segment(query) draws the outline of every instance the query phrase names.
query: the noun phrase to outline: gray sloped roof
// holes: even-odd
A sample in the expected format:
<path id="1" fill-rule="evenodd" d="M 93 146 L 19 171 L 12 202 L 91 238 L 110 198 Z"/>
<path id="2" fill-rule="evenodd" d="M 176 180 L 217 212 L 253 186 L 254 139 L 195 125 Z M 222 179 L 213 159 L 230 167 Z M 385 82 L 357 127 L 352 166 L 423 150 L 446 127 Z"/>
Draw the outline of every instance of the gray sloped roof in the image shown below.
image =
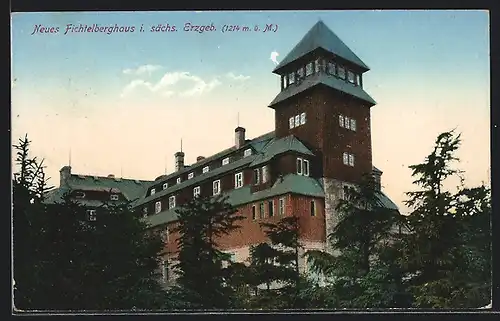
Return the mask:
<path id="1" fill-rule="evenodd" d="M 275 73 L 286 65 L 302 57 L 316 49 L 321 48 L 327 51 L 353 63 L 368 72 L 369 68 L 332 30 L 330 30 L 323 21 L 320 20 L 313 26 L 299 42 L 285 57 L 277 66 L 273 71 Z"/>
<path id="2" fill-rule="evenodd" d="M 324 197 L 324 193 L 321 185 L 317 179 L 294 174 L 287 174 L 282 180 L 278 179 L 275 183 L 272 188 L 252 193 L 249 185 L 238 189 L 231 190 L 222 194 L 228 197 L 227 201 L 234 206 L 236 206 L 254 202 L 276 196 L 283 195 L 290 193 L 318 197 Z M 175 209 L 168 209 L 159 213 L 148 216 L 145 220 L 152 226 L 156 226 L 177 220 L 178 215 Z"/>
<path id="3" fill-rule="evenodd" d="M 272 107 L 278 103 L 283 101 L 296 95 L 317 85 L 321 84 L 362 100 L 374 105 L 376 104 L 375 100 L 367 93 L 364 90 L 361 86 L 356 86 L 334 76 L 323 73 L 317 73 L 309 76 L 299 83 L 293 84 L 288 87 L 279 93 L 269 105 L 269 107 Z"/>
<path id="4" fill-rule="evenodd" d="M 293 151 L 312 156 L 314 155 L 304 144 L 293 135 L 289 135 L 280 139 L 273 140 L 266 145 L 262 152 L 263 153 L 258 154 L 254 161 L 249 166 L 255 166 L 267 162 L 277 155 L 284 153 L 288 151 Z"/>

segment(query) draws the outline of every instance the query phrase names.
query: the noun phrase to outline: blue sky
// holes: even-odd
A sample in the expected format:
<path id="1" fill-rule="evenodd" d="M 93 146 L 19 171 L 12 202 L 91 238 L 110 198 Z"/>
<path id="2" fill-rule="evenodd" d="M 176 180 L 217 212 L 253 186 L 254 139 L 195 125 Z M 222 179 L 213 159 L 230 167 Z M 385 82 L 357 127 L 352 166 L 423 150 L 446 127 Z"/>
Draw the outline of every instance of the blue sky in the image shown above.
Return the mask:
<path id="1" fill-rule="evenodd" d="M 166 166 L 173 169 L 173 154 L 183 136 L 188 161 L 199 153 L 210 155 L 231 144 L 237 112 L 251 137 L 273 130 L 274 115 L 267 105 L 279 93 L 278 77 L 270 72 L 275 67 L 269 58 L 272 51 L 277 51 L 281 60 L 320 18 L 372 69 L 364 77 L 364 88 L 379 104 L 372 109 L 372 135 L 375 165 L 382 168 L 389 194 L 400 204 L 404 198 L 402 193 L 411 187 L 411 178 L 401 181 L 398 177 L 409 176 L 407 165 L 421 161 L 439 132 L 458 126 L 464 133 L 464 153 L 477 155 L 462 162 L 470 170 L 473 184 L 485 179 L 489 164 L 489 45 L 489 17 L 487 11 L 359 11 L 267 12 L 184 12 L 20 13 L 12 14 L 13 139 L 27 132 L 32 138 L 34 151 L 46 158 L 53 177 L 57 177 L 59 168 L 66 162 L 68 149 L 72 149 L 75 170 L 103 175 L 124 170 L 125 175 L 152 180 Z M 103 34 L 89 33 L 62 34 L 68 23 L 145 27 L 145 32 Z M 113 129 L 115 137 L 122 137 L 108 163 L 93 156 L 92 150 L 109 148 L 110 140 L 100 138 Z M 279 26 L 276 33 L 248 32 L 221 33 L 220 29 L 226 24 L 263 28 L 271 23 Z M 220 31 L 200 33 L 181 31 L 186 22 L 198 25 L 214 24 Z M 151 158 L 149 168 L 139 167 L 129 145 L 140 146 L 141 152 Z M 178 32 L 149 33 L 150 26 L 167 23 L 178 27 Z M 60 34 L 32 34 L 35 25 L 60 27 Z M 199 125 L 211 135 L 192 133 L 186 123 Z M 417 130 L 422 143 L 408 147 L 404 139 L 414 139 Z M 151 140 L 152 135 L 161 140 L 161 151 Z M 195 95 L 176 95 L 190 90 L 196 88 Z"/>

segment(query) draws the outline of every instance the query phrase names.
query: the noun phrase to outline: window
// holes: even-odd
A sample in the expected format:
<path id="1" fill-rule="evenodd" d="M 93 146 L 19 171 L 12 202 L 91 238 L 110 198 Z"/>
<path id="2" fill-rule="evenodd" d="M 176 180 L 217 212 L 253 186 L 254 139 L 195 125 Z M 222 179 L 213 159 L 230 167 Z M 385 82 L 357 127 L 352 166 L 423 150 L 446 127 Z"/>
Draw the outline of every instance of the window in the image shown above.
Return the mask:
<path id="1" fill-rule="evenodd" d="M 256 207 L 254 204 L 252 207 L 252 220 L 256 220 Z"/>
<path id="2" fill-rule="evenodd" d="M 316 216 L 316 209 L 315 202 L 313 199 L 310 204 L 310 214 L 312 217 Z"/>
<path id="3" fill-rule="evenodd" d="M 296 115 L 295 118 L 295 127 L 298 127 L 300 124 L 300 115 Z"/>
<path id="4" fill-rule="evenodd" d="M 307 64 L 306 67 L 306 77 L 312 74 L 313 72 L 313 63 L 311 62 Z"/>
<path id="5" fill-rule="evenodd" d="M 330 61 L 328 63 L 327 69 L 327 73 L 331 75 L 336 75 L 336 68 L 335 63 L 334 63 Z"/>
<path id="6" fill-rule="evenodd" d="M 361 76 L 358 74 L 356 74 L 356 81 L 355 85 L 359 85 L 357 86 L 361 85 Z"/>
<path id="7" fill-rule="evenodd" d="M 354 131 L 356 131 L 356 121 L 355 119 L 351 119 L 350 122 L 350 129 Z"/>
<path id="8" fill-rule="evenodd" d="M 261 202 L 259 208 L 260 206 L 259 211 L 260 219 L 266 218 L 265 217 L 265 209 L 264 202 Z"/>
<path id="9" fill-rule="evenodd" d="M 345 118 L 345 128 L 350 129 L 350 118 L 346 117 Z"/>
<path id="10" fill-rule="evenodd" d="M 297 72 L 297 80 L 300 80 L 304 78 L 304 68 L 299 68 Z"/>
<path id="11" fill-rule="evenodd" d="M 235 176 L 235 188 L 238 189 L 236 188 L 241 188 L 243 185 L 243 174 L 241 171 L 240 173 L 236 173 Z"/>
<path id="12" fill-rule="evenodd" d="M 76 198 L 81 198 L 79 199 L 84 198 L 85 198 L 86 194 L 83 192 L 78 191 L 74 193 L 75 197 Z"/>
<path id="13" fill-rule="evenodd" d="M 150 195 L 154 195 L 156 191 L 153 187 L 150 192 Z"/>
<path id="14" fill-rule="evenodd" d="M 260 182 L 260 170 L 258 169 L 254 169 L 253 172 L 253 181 L 254 185 L 258 185 Z"/>
<path id="15" fill-rule="evenodd" d="M 285 200 L 284 198 L 280 198 L 279 201 L 279 210 L 278 212 L 280 217 L 284 216 L 285 212 Z"/>
<path id="16" fill-rule="evenodd" d="M 289 120 L 289 128 L 291 129 L 295 127 L 294 117 L 290 117 Z"/>
<path id="17" fill-rule="evenodd" d="M 205 173 L 209 172 L 209 166 L 205 166 L 205 168 L 204 166 L 202 172 Z"/>
<path id="18" fill-rule="evenodd" d="M 169 209 L 175 208 L 176 204 L 176 201 L 175 196 L 170 196 L 169 199 Z"/>
<path id="19" fill-rule="evenodd" d="M 303 169 L 302 171 L 304 176 L 309 176 L 309 161 L 304 159 L 303 162 Z"/>
<path id="20" fill-rule="evenodd" d="M 226 165 L 229 164 L 229 157 L 225 158 L 222 160 L 222 165 Z"/>
<path id="21" fill-rule="evenodd" d="M 246 149 L 244 152 L 244 157 L 248 157 L 248 156 L 252 155 L 252 150 L 250 149 Z"/>
<path id="22" fill-rule="evenodd" d="M 161 201 L 157 201 L 155 204 L 155 213 L 157 214 L 161 212 Z"/>
<path id="23" fill-rule="evenodd" d="M 262 178 L 262 183 L 266 183 L 268 180 L 268 165 L 266 165 L 261 168 Z"/>
<path id="24" fill-rule="evenodd" d="M 168 188 L 168 183 L 164 183 L 162 187 L 163 189 L 164 190 Z"/>
<path id="25" fill-rule="evenodd" d="M 194 176 L 194 172 L 192 172 L 188 174 L 188 179 L 192 179 Z"/>
<path id="26" fill-rule="evenodd" d="M 199 186 L 195 187 L 193 189 L 193 197 L 195 198 L 199 196 L 201 192 L 201 187 Z"/>
<path id="27" fill-rule="evenodd" d="M 338 77 L 342 79 L 345 79 L 345 68 L 342 66 L 338 66 Z"/>
<path id="28" fill-rule="evenodd" d="M 351 71 L 349 70 L 347 73 L 347 78 L 348 82 L 352 83 L 353 85 L 355 82 L 355 74 Z"/>
<path id="29" fill-rule="evenodd" d="M 344 165 L 348 165 L 349 157 L 348 159 L 348 154 L 349 153 L 345 152 L 343 154 L 343 163 Z"/>
<path id="30" fill-rule="evenodd" d="M 148 207 L 146 206 L 147 207 L 143 207 L 143 216 L 144 218 L 148 216 Z"/>
<path id="31" fill-rule="evenodd" d="M 289 73 L 289 83 L 292 84 L 295 82 L 295 73 L 291 73 L 290 75 Z"/>
<path id="32" fill-rule="evenodd" d="M 110 195 L 110 200 L 115 201 L 119 200 L 119 195 L 115 194 L 111 194 L 113 195 Z"/>
<path id="33" fill-rule="evenodd" d="M 176 181 L 178 185 L 179 184 L 183 181 L 182 180 L 181 177 L 178 177 Z"/>
<path id="34" fill-rule="evenodd" d="M 349 154 L 349 166 L 354 166 L 354 156 L 353 154 Z"/>
<path id="35" fill-rule="evenodd" d="M 301 113 L 300 118 L 300 124 L 303 125 L 306 123 L 306 113 Z"/>
<path id="36" fill-rule="evenodd" d="M 340 127 L 344 127 L 344 117 L 343 115 L 339 115 L 339 123 Z"/>
<path id="37" fill-rule="evenodd" d="M 318 73 L 319 73 L 321 69 L 321 64 L 322 62 L 319 58 L 315 60 L 315 71 L 313 72 Z"/>
<path id="38" fill-rule="evenodd" d="M 219 195 L 221 191 L 220 184 L 220 180 L 217 180 L 213 182 L 213 195 Z"/>
<path id="39" fill-rule="evenodd" d="M 275 201 L 272 200 L 268 201 L 268 209 L 269 217 L 273 217 L 274 215 L 274 202 Z"/>
<path id="40" fill-rule="evenodd" d="M 303 164 L 303 160 L 301 158 L 297 158 L 296 163 L 296 167 L 297 173 L 298 175 L 302 175 Z"/>
<path id="41" fill-rule="evenodd" d="M 92 209 L 91 210 L 87 210 L 88 218 L 89 221 L 96 221 L 96 210 Z"/>

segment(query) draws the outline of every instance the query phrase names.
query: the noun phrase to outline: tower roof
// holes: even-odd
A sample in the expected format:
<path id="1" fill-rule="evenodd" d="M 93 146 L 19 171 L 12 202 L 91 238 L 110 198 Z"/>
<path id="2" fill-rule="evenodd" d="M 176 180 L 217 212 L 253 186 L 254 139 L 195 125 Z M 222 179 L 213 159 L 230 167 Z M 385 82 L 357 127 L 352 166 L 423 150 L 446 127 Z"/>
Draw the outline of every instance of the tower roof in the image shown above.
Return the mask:
<path id="1" fill-rule="evenodd" d="M 328 28 L 324 22 L 320 20 L 312 27 L 300 41 L 277 66 L 272 72 L 276 73 L 286 65 L 294 61 L 319 48 L 321 48 L 327 51 L 351 62 L 368 72 L 369 68 L 335 33 Z"/>

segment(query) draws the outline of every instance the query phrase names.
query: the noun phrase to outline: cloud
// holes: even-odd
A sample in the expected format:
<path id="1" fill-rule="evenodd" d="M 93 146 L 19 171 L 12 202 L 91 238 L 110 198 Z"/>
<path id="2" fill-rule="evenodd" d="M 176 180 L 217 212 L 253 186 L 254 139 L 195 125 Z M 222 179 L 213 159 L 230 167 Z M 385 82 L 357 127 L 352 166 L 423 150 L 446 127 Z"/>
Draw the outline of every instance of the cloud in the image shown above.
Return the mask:
<path id="1" fill-rule="evenodd" d="M 148 64 L 146 65 L 142 65 L 135 69 L 127 69 L 123 70 L 123 73 L 129 75 L 141 75 L 146 74 L 150 75 L 154 72 L 162 68 L 162 66 L 158 65 L 154 65 Z"/>
<path id="2" fill-rule="evenodd" d="M 220 85 L 221 83 L 216 77 L 210 81 L 205 81 L 200 77 L 187 72 L 170 72 L 163 75 L 161 79 L 156 83 L 154 83 L 140 79 L 135 79 L 125 86 L 122 92 L 122 98 L 139 88 L 143 88 L 155 93 L 168 97 L 179 93 L 179 96 L 192 96 L 199 95 L 210 92 L 216 87 Z M 182 81 L 185 81 L 191 84 L 190 88 L 186 90 L 180 91 L 173 88 Z"/>
<path id="3" fill-rule="evenodd" d="M 239 74 L 241 75 L 235 75 L 234 73 L 230 72 L 226 74 L 226 77 L 233 80 L 242 81 L 248 80 L 250 77 L 251 76 L 246 76 Z"/>

